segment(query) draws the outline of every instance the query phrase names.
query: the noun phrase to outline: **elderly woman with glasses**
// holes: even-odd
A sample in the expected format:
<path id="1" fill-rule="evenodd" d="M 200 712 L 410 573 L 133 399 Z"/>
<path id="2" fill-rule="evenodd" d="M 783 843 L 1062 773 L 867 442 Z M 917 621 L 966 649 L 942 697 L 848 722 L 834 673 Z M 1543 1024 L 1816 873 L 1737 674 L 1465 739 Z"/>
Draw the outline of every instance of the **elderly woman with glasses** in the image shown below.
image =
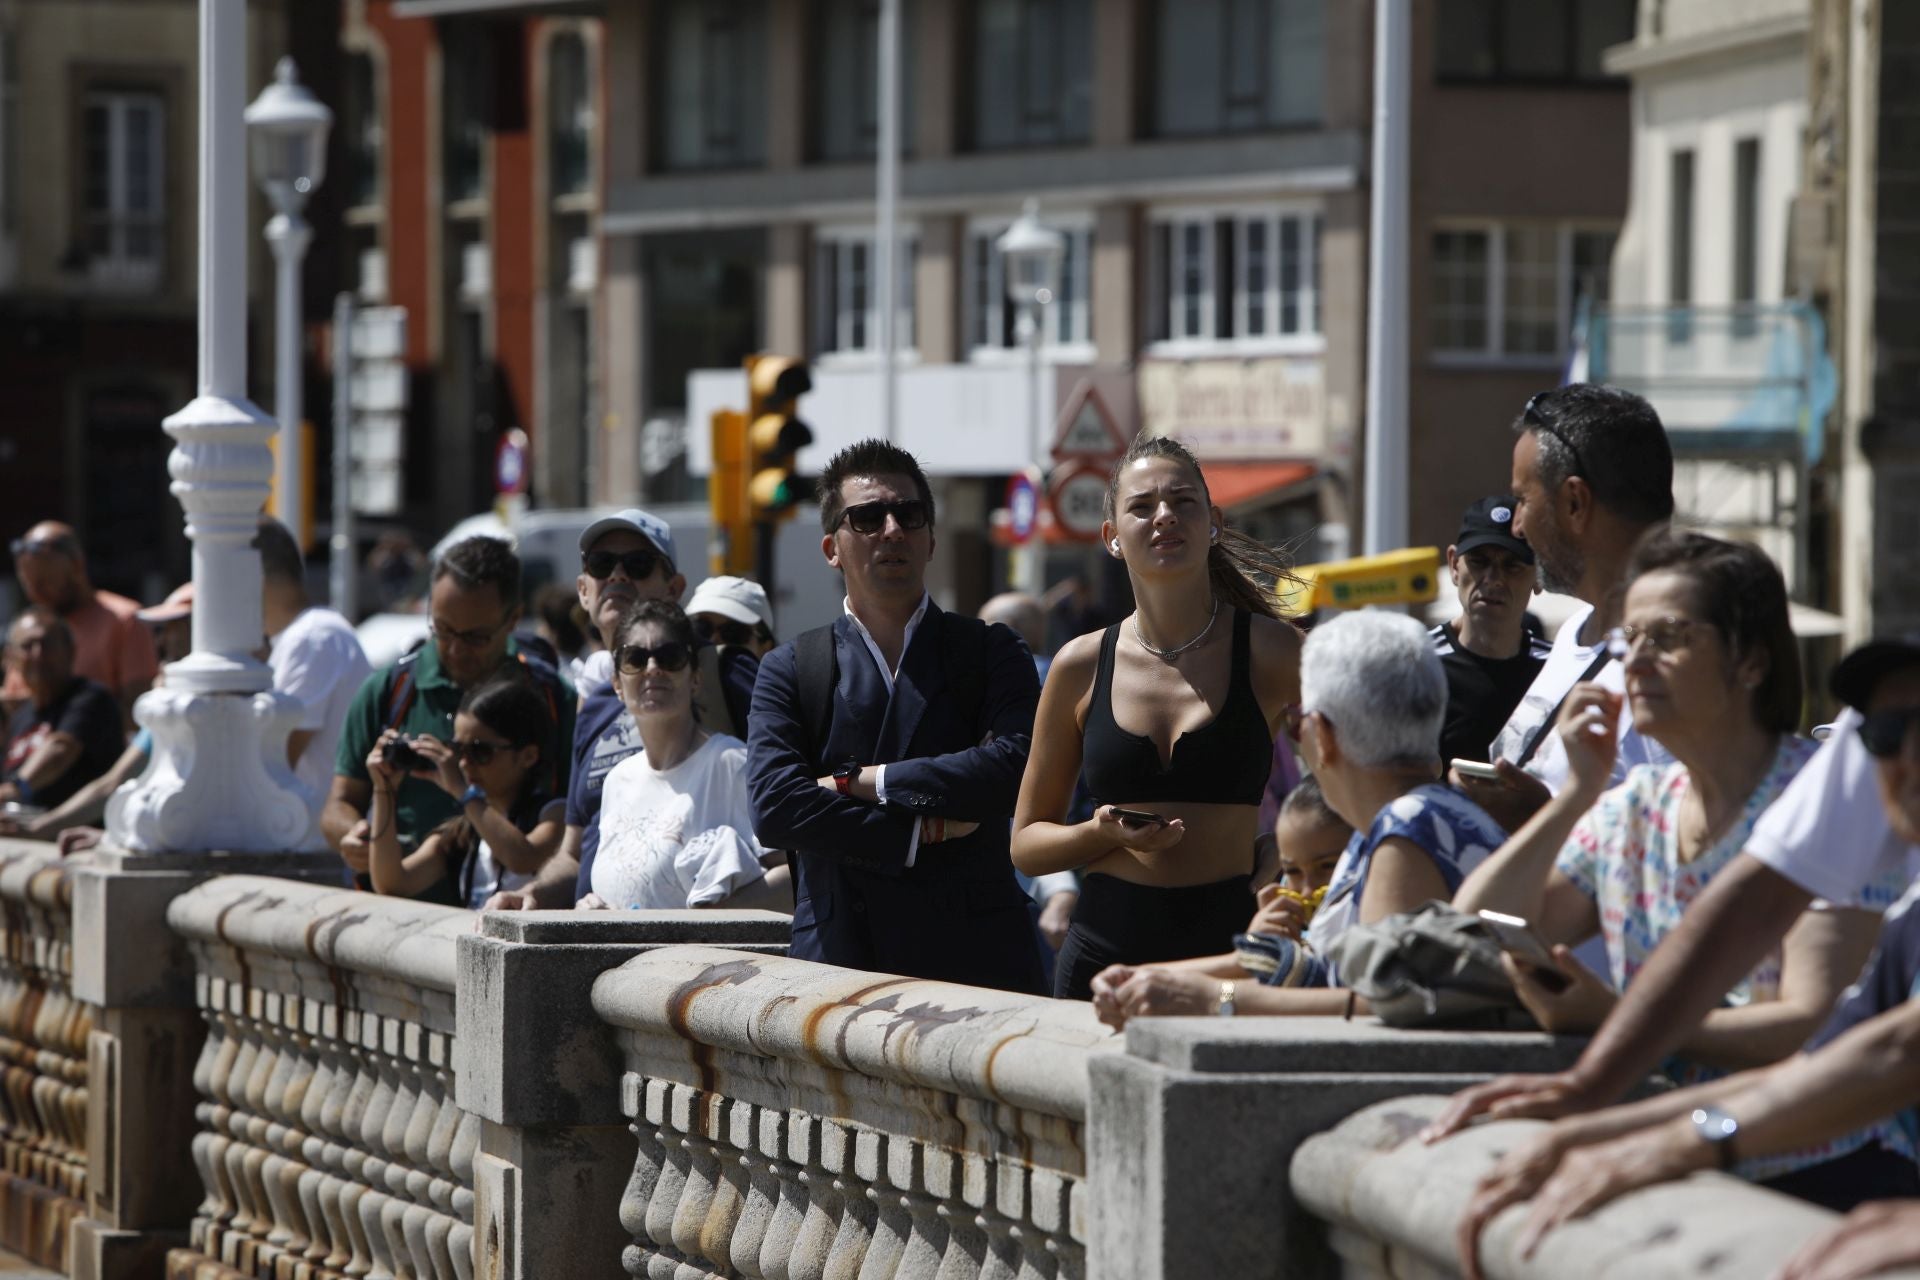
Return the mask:
<path id="1" fill-rule="evenodd" d="M 606 777 L 600 816 L 600 844 L 591 869 L 591 891 L 577 905 L 582 908 L 671 909 L 718 907 L 792 910 L 786 867 L 764 868 L 765 851 L 754 836 L 746 782 L 747 747 L 740 739 L 703 729 L 695 710 L 700 681 L 695 630 L 685 612 L 671 601 L 651 600 L 636 604 L 619 622 L 613 654 L 615 688 L 637 726 L 643 750 L 622 760 Z"/>
<path id="2" fill-rule="evenodd" d="M 1231 956 L 1153 967 L 1111 966 L 1093 980 L 1094 1002 L 1102 1020 L 1116 1027 L 1135 1016 L 1210 1013 L 1313 1015 L 1364 1009 L 1366 1002 L 1339 987 L 1339 973 L 1326 960 L 1331 947 L 1355 922 L 1373 922 L 1455 892 L 1465 876 L 1501 842 L 1504 833 L 1480 808 L 1441 782 L 1437 744 L 1447 699 L 1446 679 L 1425 628 L 1410 618 L 1378 611 L 1337 616 L 1307 636 L 1300 665 L 1301 706 L 1289 717 L 1304 763 L 1319 782 L 1329 808 L 1355 830 L 1304 937 L 1292 939 L 1257 982 L 1218 967 Z"/>
<path id="3" fill-rule="evenodd" d="M 1738 855 L 1758 819 L 1813 754 L 1815 744 L 1795 734 L 1802 700 L 1800 665 L 1782 576 L 1764 552 L 1690 532 L 1662 529 L 1641 542 L 1630 562 L 1622 625 L 1610 637 L 1625 672 L 1625 697 L 1636 729 L 1674 754 L 1673 764 L 1637 766 L 1610 791 L 1621 696 L 1593 683 L 1575 686 L 1557 726 L 1571 765 L 1567 785 L 1464 883 L 1452 901 L 1460 910 L 1492 910 L 1526 918 L 1555 955 L 1557 975 L 1512 962 L 1517 992 L 1548 1031 L 1583 1032 L 1594 1030 L 1707 884 Z M 1876 920 L 1871 912 L 1835 909 L 1805 912 L 1781 944 L 1686 1041 L 1667 1073 L 1684 1086 L 1787 1058 L 1818 1028 L 1871 950 Z M 1863 1183 L 1832 1164 L 1843 1155 L 1870 1181 L 1891 1161 L 1912 1162 L 1911 1146 L 1890 1130 L 1740 1166 L 1748 1177 L 1831 1203 L 1850 1204 Z M 1574 959 L 1568 948 L 1598 934 L 1605 944 L 1609 973 L 1605 982 Z M 1570 1122 L 1560 1137 L 1577 1137 L 1582 1122 Z"/>

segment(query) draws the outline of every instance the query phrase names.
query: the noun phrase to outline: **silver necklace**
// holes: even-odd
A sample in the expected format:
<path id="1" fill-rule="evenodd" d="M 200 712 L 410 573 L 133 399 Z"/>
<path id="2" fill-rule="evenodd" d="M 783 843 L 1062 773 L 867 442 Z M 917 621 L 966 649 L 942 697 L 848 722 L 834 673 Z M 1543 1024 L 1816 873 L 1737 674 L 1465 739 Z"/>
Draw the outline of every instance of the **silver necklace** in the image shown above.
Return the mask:
<path id="1" fill-rule="evenodd" d="M 1215 596 L 1207 623 L 1198 634 L 1185 643 L 1175 647 L 1164 649 L 1157 648 L 1145 639 L 1139 627 L 1137 610 L 1132 621 L 1133 631 L 1137 641 L 1147 652 L 1164 661 L 1169 660 L 1193 648 L 1204 640 L 1209 634 L 1218 612 L 1218 598 Z"/>

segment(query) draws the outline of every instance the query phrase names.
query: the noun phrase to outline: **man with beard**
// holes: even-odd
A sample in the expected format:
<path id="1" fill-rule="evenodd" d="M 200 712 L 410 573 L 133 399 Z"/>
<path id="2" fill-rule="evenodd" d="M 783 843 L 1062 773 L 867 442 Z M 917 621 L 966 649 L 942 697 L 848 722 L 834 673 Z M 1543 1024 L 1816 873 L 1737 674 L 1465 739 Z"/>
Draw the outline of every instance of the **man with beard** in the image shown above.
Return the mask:
<path id="1" fill-rule="evenodd" d="M 93 587 L 75 529 L 63 523 L 49 520 L 33 526 L 11 545 L 16 574 L 28 603 L 52 610 L 66 625 L 73 639 L 75 673 L 105 686 L 121 705 L 123 725 L 130 725 L 133 701 L 152 684 L 158 669 L 152 634 L 135 616 L 140 607 L 135 600 Z M 16 701 L 25 695 L 17 677 L 9 677 L 2 698 Z"/>
<path id="2" fill-rule="evenodd" d="M 1527 624 L 1525 610 L 1535 578 L 1535 557 L 1528 545 L 1513 534 L 1514 498 L 1504 495 L 1481 499 L 1466 510 L 1455 543 L 1447 549 L 1447 564 L 1463 612 L 1456 620 L 1437 625 L 1429 632 L 1447 678 L 1448 702 L 1440 742 L 1441 758 L 1486 762 L 1493 741 L 1542 668 L 1550 647 Z"/>
<path id="3" fill-rule="evenodd" d="M 1588 605 L 1564 621 L 1545 664 L 1493 743 L 1492 756 L 1500 775 L 1492 780 L 1465 779 L 1456 773 L 1451 780 L 1512 832 L 1564 783 L 1568 767 L 1564 748 L 1552 730 L 1563 702 L 1575 685 L 1592 680 L 1621 696 L 1619 751 L 1613 780 L 1618 783 L 1635 764 L 1671 762 L 1663 747 L 1635 732 L 1625 705 L 1623 669 L 1609 652 L 1608 635 L 1620 622 L 1626 564 L 1641 537 L 1673 516 L 1672 453 L 1659 415 L 1643 397 L 1614 387 L 1578 383 L 1535 394 L 1515 422 L 1512 486 L 1516 501 L 1510 530 L 1533 549 L 1542 590 L 1574 595 Z"/>

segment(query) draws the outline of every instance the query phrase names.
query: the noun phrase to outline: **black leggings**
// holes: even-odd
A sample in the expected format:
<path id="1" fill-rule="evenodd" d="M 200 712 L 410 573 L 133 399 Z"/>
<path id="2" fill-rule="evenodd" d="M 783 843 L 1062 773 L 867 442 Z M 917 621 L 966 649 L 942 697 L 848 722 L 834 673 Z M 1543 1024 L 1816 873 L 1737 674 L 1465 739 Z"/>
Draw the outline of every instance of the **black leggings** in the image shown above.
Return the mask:
<path id="1" fill-rule="evenodd" d="M 1055 964 L 1054 997 L 1088 1000 L 1092 978 L 1111 963 L 1148 964 L 1228 952 L 1235 934 L 1246 929 L 1256 905 L 1246 876 L 1203 885 L 1172 888 L 1140 885 L 1101 873 L 1085 874 L 1069 931 Z"/>
<path id="2" fill-rule="evenodd" d="M 1920 1196 L 1920 1166 L 1874 1141 L 1833 1159 L 1780 1174 L 1758 1184 L 1843 1214 L 1871 1200 Z"/>

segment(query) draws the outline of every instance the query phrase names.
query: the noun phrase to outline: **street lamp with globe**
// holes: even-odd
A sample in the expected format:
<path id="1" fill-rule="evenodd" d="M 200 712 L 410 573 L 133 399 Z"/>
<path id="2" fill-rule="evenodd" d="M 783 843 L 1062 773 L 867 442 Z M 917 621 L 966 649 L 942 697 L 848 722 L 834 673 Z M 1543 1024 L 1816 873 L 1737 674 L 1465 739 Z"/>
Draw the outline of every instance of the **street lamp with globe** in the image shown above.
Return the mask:
<path id="1" fill-rule="evenodd" d="M 1048 444 L 1043 435 L 1046 417 L 1040 357 L 1045 309 L 1058 295 L 1066 246 L 1064 235 L 1040 223 L 1037 200 L 1028 199 L 1021 215 L 998 240 L 1007 298 L 1018 310 L 1016 338 L 1027 346 L 1030 382 L 1030 467 L 1041 472 Z M 1045 589 L 1043 551 L 1037 533 L 1015 553 L 1014 577 L 1017 588 L 1037 595 Z"/>
<path id="2" fill-rule="evenodd" d="M 275 78 L 245 110 L 255 179 L 275 211 L 264 232 L 276 260 L 276 417 L 279 425 L 276 470 L 279 516 L 304 547 L 305 529 L 299 432 L 303 399 L 301 266 L 312 232 L 302 213 L 308 200 L 323 180 L 332 112 L 299 83 L 293 59 L 283 56 L 276 65 Z"/>

